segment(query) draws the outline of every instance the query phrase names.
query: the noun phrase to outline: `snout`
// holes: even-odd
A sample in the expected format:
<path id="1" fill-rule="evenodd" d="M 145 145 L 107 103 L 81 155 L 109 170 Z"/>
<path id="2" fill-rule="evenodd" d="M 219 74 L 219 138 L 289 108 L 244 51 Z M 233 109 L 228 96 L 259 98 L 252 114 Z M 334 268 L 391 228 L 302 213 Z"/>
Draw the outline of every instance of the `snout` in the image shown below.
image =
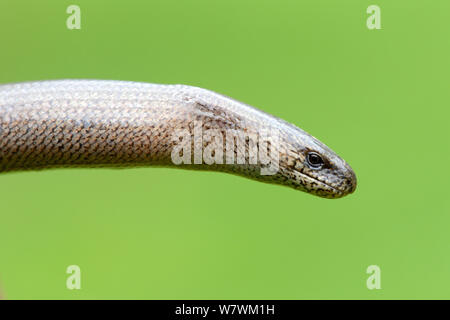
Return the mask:
<path id="1" fill-rule="evenodd" d="M 356 175 L 351 167 L 347 164 L 346 163 L 346 168 L 347 170 L 346 175 L 345 190 L 345 194 L 349 194 L 353 193 L 356 189 L 357 185 L 357 179 Z"/>
<path id="2" fill-rule="evenodd" d="M 337 195 L 334 195 L 334 198 L 340 198 L 352 193 L 356 190 L 357 184 L 357 179 L 356 175 L 353 170 L 349 165 L 345 163 L 344 168 L 342 173 L 340 176 L 340 182 L 334 187 L 338 190 Z"/>

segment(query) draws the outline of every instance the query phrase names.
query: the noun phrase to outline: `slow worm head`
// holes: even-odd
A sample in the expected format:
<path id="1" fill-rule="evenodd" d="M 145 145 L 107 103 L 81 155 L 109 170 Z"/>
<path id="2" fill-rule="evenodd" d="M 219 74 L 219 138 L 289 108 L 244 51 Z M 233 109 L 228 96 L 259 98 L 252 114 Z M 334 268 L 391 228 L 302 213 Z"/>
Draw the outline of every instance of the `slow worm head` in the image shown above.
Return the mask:
<path id="1" fill-rule="evenodd" d="M 353 192 L 356 187 L 356 177 L 349 165 L 328 147 L 298 127 L 243 103 L 205 89 L 182 85 L 164 85 L 119 81 L 89 80 L 54 80 L 0 85 L 0 172 L 61 167 L 119 167 L 148 165 L 228 172 L 264 182 L 284 185 L 326 198 L 338 198 Z"/>

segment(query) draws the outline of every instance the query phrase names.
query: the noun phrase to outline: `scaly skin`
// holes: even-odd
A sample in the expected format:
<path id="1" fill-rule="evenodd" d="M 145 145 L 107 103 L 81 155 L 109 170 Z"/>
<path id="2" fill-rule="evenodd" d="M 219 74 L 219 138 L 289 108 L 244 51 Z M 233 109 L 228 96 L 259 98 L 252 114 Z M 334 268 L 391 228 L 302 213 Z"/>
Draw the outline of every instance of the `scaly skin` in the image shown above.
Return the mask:
<path id="1" fill-rule="evenodd" d="M 356 177 L 349 165 L 320 141 L 293 125 L 240 102 L 204 89 L 181 85 L 159 85 L 133 82 L 88 80 L 57 80 L 0 85 L 0 172 L 61 167 L 109 167 L 144 166 L 150 165 L 191 169 L 223 171 L 266 182 L 285 185 L 326 198 L 339 198 L 354 191 L 356 187 Z M 271 148 L 276 151 L 270 154 L 270 161 L 279 163 L 276 174 L 262 175 L 260 170 L 266 166 L 261 163 L 250 163 L 247 155 L 244 164 L 215 163 L 211 164 L 194 164 L 194 154 L 191 164 L 174 165 L 171 155 L 174 149 L 180 142 L 173 137 L 176 132 L 188 132 L 194 136 L 198 123 L 201 130 L 216 129 L 226 141 L 226 132 L 232 130 L 258 135 L 263 132 L 278 132 L 278 143 L 272 143 Z M 318 168 L 312 167 L 307 160 L 307 154 L 313 151 L 320 155 L 324 163 Z M 195 150 L 195 143 L 205 150 L 208 144 L 208 139 L 199 140 L 195 137 L 191 147 Z M 240 141 L 249 149 L 249 141 L 244 139 Z M 227 152 L 223 142 L 223 156 Z M 238 151 L 233 149 L 235 157 Z"/>

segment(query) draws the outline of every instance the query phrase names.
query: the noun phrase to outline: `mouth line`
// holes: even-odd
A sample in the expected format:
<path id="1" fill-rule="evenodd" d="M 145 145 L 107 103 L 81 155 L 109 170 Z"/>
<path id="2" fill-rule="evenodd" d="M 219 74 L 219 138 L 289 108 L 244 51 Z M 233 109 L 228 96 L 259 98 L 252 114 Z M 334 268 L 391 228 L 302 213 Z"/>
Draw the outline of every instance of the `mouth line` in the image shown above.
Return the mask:
<path id="1" fill-rule="evenodd" d="M 344 191 L 342 191 L 334 187 L 323 181 L 319 180 L 316 178 L 310 176 L 306 174 L 299 172 L 298 173 L 303 177 L 311 179 L 320 184 L 326 185 L 328 187 L 332 189 L 337 193 L 340 195 L 344 195 L 345 194 Z"/>

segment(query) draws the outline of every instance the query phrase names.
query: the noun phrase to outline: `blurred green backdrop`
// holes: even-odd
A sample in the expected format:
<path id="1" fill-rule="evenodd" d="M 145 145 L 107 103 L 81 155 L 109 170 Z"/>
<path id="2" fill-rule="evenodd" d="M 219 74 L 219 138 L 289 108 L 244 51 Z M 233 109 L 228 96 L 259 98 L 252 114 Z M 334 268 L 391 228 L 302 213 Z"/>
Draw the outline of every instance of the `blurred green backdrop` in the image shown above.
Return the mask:
<path id="1" fill-rule="evenodd" d="M 357 193 L 340 200 L 326 200 L 283 187 L 268 185 L 226 174 L 150 168 L 122 170 L 61 170 L 0 175 L 0 283 L 6 299 L 38 298 L 213 299 L 315 299 L 450 298 L 450 202 L 448 194 L 450 66 L 449 1 L 283 0 L 172 1 L 4 0 L 0 1 L 0 83 L 47 79 L 76 78 L 112 79 L 196 85 L 226 94 L 294 123 L 321 139 L 350 163 L 358 175 Z M 82 290 L 66 289 L 66 267 L 73 264 L 81 266 Z M 81 30 L 66 29 L 66 8 L 72 3 L 81 6 Z M 368 30 L 366 8 L 373 3 L 381 7 L 382 30 Z M 366 289 L 366 267 L 377 264 L 381 269 L 381 290 Z"/>

